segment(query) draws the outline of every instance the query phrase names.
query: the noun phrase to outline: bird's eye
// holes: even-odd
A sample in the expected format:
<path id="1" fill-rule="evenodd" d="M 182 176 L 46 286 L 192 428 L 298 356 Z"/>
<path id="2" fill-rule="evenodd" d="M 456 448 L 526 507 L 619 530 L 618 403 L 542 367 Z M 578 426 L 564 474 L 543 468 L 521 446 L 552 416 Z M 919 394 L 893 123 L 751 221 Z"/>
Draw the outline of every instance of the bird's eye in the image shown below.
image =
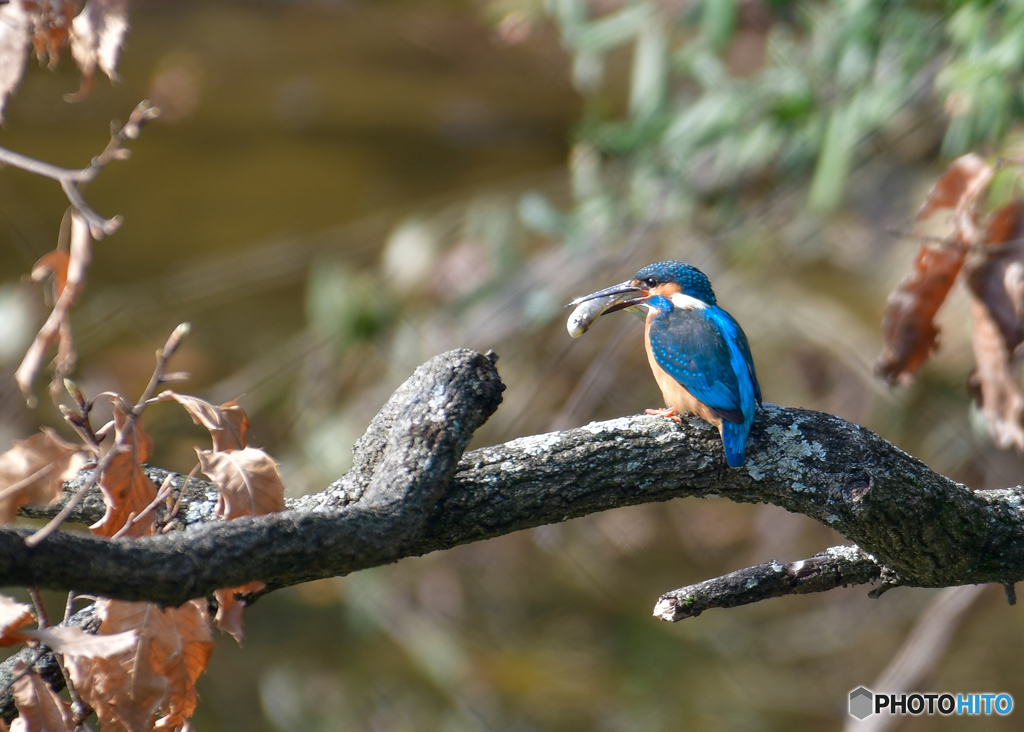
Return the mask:
<path id="1" fill-rule="evenodd" d="M 657 286 L 658 282 L 656 278 L 652 277 L 644 279 L 644 283 L 650 290 Z"/>

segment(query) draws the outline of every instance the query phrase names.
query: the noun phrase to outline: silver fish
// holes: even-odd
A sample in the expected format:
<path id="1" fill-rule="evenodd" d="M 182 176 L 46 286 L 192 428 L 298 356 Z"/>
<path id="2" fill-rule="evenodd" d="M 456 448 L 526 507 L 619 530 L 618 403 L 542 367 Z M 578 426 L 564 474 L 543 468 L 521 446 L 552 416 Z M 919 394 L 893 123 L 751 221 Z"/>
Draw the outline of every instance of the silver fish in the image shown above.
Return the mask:
<path id="1" fill-rule="evenodd" d="M 578 304 L 568 318 L 566 327 L 569 334 L 572 338 L 578 338 L 607 310 L 624 299 L 623 295 L 619 294 L 585 300 Z M 574 301 L 571 305 L 578 301 Z"/>

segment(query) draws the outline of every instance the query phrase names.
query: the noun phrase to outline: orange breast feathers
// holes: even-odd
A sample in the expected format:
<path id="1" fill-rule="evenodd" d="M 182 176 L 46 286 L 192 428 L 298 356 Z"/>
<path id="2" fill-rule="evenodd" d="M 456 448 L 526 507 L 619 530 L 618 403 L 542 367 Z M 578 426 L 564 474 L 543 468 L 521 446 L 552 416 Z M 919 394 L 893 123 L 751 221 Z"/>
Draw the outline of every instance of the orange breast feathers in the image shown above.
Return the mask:
<path id="1" fill-rule="evenodd" d="M 661 391 L 667 407 L 671 407 L 682 413 L 690 413 L 699 416 L 716 427 L 721 431 L 722 419 L 713 414 L 709 408 L 695 398 L 691 393 L 664 370 L 657 362 L 651 349 L 649 333 L 650 323 L 655 315 L 652 311 L 647 318 L 645 328 L 645 346 L 650 366 L 656 381 Z"/>

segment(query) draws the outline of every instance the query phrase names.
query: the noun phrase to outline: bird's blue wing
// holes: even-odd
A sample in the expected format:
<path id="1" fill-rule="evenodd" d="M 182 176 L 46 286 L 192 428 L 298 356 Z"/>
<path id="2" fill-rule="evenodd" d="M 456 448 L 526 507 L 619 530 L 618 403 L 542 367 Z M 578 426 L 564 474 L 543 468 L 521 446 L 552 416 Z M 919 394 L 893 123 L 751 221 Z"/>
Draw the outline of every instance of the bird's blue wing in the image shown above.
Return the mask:
<path id="1" fill-rule="evenodd" d="M 736 321 L 725 311 L 720 311 L 731 323 L 738 335 L 735 341 L 749 374 L 752 384 L 754 397 L 759 405 L 762 403 L 762 397 L 753 361 L 748 342 L 744 333 Z"/>
<path id="2" fill-rule="evenodd" d="M 652 353 L 659 366 L 718 416 L 731 422 L 748 423 L 753 420 L 755 401 L 760 401 L 760 395 L 746 338 L 736 321 L 717 306 L 698 309 L 676 309 L 652 321 L 649 331 Z"/>

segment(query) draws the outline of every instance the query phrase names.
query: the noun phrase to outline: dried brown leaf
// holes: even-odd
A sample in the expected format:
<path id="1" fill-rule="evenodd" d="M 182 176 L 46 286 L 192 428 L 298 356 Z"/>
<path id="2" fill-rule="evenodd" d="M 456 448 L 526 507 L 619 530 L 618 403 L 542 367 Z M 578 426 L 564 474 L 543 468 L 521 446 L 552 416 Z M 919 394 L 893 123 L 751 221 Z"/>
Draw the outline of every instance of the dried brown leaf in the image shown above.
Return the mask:
<path id="1" fill-rule="evenodd" d="M 1012 352 L 1024 339 L 1024 200 L 1019 199 L 1010 202 L 993 212 L 986 223 L 984 242 L 986 248 L 970 260 L 967 272 L 967 283 L 972 294 L 984 303 L 995 321 L 1008 348 Z"/>
<path id="2" fill-rule="evenodd" d="M 965 250 L 923 242 L 915 261 L 913 274 L 901 281 L 888 299 L 882 324 L 884 350 L 875 367 L 875 372 L 892 384 L 909 381 L 937 347 L 938 327 L 933 320 L 956 280 L 965 259 Z"/>
<path id="3" fill-rule="evenodd" d="M 61 249 L 56 249 L 41 257 L 33 266 L 30 276 L 31 281 L 38 283 L 52 275 L 53 282 L 54 302 L 59 298 L 66 285 L 68 265 L 70 260 L 69 252 Z"/>
<path id="4" fill-rule="evenodd" d="M 953 215 L 948 224 L 947 245 L 923 241 L 915 261 L 913 273 L 900 282 L 888 299 L 882 325 L 884 349 L 875 368 L 877 374 L 893 384 L 909 381 L 936 348 L 939 329 L 933 320 L 953 286 L 966 258 L 966 247 L 980 243 L 983 234 L 978 227 L 979 208 L 982 196 L 991 180 L 994 170 L 980 156 L 969 154 L 955 160 L 947 171 L 932 188 L 916 219 L 918 226 L 941 210 L 953 209 Z"/>
<path id="5" fill-rule="evenodd" d="M 259 515 L 284 510 L 284 485 L 274 460 L 262 450 L 247 448 L 220 452 L 197 450 L 202 470 L 218 486 L 218 500 L 215 511 L 217 516 L 228 520 L 247 515 Z M 235 595 L 247 595 L 263 590 L 265 583 L 254 581 L 240 587 L 216 590 L 215 594 L 219 607 L 214 622 L 216 627 L 231 634 L 240 642 L 243 636 L 242 616 L 245 606 Z"/>
<path id="6" fill-rule="evenodd" d="M 938 180 L 929 192 L 924 203 L 915 220 L 920 223 L 941 209 L 956 209 L 966 211 L 976 206 L 980 193 L 984 191 L 990 181 L 994 171 L 979 155 L 971 153 L 954 160 L 947 172 Z"/>
<path id="7" fill-rule="evenodd" d="M 202 470 L 218 487 L 218 501 L 215 509 L 217 517 L 227 520 L 246 515 L 260 515 L 284 510 L 284 485 L 275 461 L 264 451 L 254 448 L 216 452 L 196 449 Z"/>
<path id="8" fill-rule="evenodd" d="M 76 726 L 68 704 L 62 699 L 40 675 L 34 672 L 29 672 L 13 683 L 11 687 L 15 704 L 19 713 L 18 718 L 14 720 L 11 726 L 11 732 L 73 732 Z M 18 660 L 11 671 L 13 675 L 23 674 L 27 667 L 24 661 Z"/>
<path id="9" fill-rule="evenodd" d="M 265 583 L 258 581 L 253 581 L 239 587 L 215 590 L 214 595 L 218 603 L 218 609 L 213 623 L 219 630 L 231 634 L 237 642 L 241 643 L 243 636 L 243 612 L 246 606 L 246 602 L 238 597 L 254 594 L 265 588 Z"/>
<path id="10" fill-rule="evenodd" d="M 249 427 L 248 418 L 245 410 L 233 401 L 217 406 L 196 397 L 168 390 L 161 393 L 158 398 L 162 401 L 176 401 L 184 407 L 195 423 L 205 427 L 210 431 L 215 452 L 244 449 L 246 445 L 246 433 Z"/>
<path id="11" fill-rule="evenodd" d="M 31 36 L 31 22 L 20 0 L 15 0 L 0 7 L 0 122 L 3 122 L 3 113 L 7 100 L 19 83 L 23 75 Z"/>
<path id="12" fill-rule="evenodd" d="M 162 609 L 152 603 L 132 603 L 102 599 L 96 603 L 101 623 L 98 635 L 112 635 L 132 631 L 137 634 L 134 644 L 125 651 L 97 657 L 69 657 L 67 664 L 73 683 L 85 702 L 94 708 L 104 727 L 119 725 L 130 732 L 142 732 L 157 728 L 180 728 L 195 709 L 197 698 L 195 682 L 205 669 L 213 646 L 204 600 L 196 599 L 177 608 Z M 153 726 L 153 718 L 158 712 L 166 715 Z"/>
<path id="13" fill-rule="evenodd" d="M 5 595 L 0 595 L 0 646 L 7 646 L 24 642 L 23 632 L 17 632 L 19 628 L 35 620 L 32 609 L 29 605 L 18 602 Z"/>
<path id="14" fill-rule="evenodd" d="M 84 463 L 86 458 L 80 445 L 75 445 L 64 440 L 50 428 L 43 428 L 41 432 L 15 444 L 12 448 L 0 456 L 0 524 L 10 523 L 14 520 L 20 507 L 26 504 L 47 505 L 61 494 L 64 481 L 75 476 Z"/>
<path id="15" fill-rule="evenodd" d="M 40 641 L 55 651 L 67 656 L 97 657 L 123 653 L 135 647 L 138 636 L 134 630 L 126 631 L 121 633 L 101 635 L 88 633 L 76 626 L 52 626 L 44 629 L 21 631 L 22 635 Z"/>
<path id="16" fill-rule="evenodd" d="M 32 26 L 32 41 L 36 56 L 42 61 L 47 61 L 48 67 L 52 70 L 56 68 L 61 52 L 68 42 L 72 18 L 77 10 L 74 3 L 67 0 L 20 0 L 28 13 Z"/>
<path id="17" fill-rule="evenodd" d="M 1024 339 L 1024 247 L 1019 243 L 1024 236 L 1024 200 L 1013 200 L 994 212 L 985 224 L 985 250 L 971 258 L 966 273 L 968 286 L 971 293 L 972 325 L 972 343 L 977 366 L 970 378 L 971 391 L 980 404 L 995 443 L 1002 448 L 1014 446 L 1024 451 L 1024 394 L 1020 382 L 1020 364 L 1017 350 Z"/>
<path id="18" fill-rule="evenodd" d="M 153 441 L 144 431 L 141 417 L 136 419 L 133 426 L 129 428 L 124 403 L 119 399 L 115 399 L 114 404 L 115 444 L 122 446 L 98 480 L 106 506 L 106 513 L 100 521 L 90 527 L 93 533 L 100 536 L 111 537 L 118 533 L 134 516 L 140 516 L 155 498 L 158 491 L 141 466 L 149 457 Z M 134 537 L 151 534 L 153 517 L 152 513 L 133 526 L 123 535 Z"/>
<path id="19" fill-rule="evenodd" d="M 91 257 L 92 239 L 87 222 L 77 211 L 73 211 L 71 221 L 70 250 L 65 285 L 50 314 L 27 351 L 15 374 L 15 380 L 29 404 L 36 403 L 31 388 L 35 378 L 42 366 L 43 359 L 54 343 L 59 341 L 59 350 L 53 382 L 59 386 L 74 367 L 75 353 L 71 336 L 69 316 L 71 308 L 77 301 L 84 286 L 85 276 Z"/>
<path id="20" fill-rule="evenodd" d="M 72 54 L 82 73 L 81 88 L 71 99 L 76 100 L 85 96 L 92 87 L 97 66 L 112 80 L 119 80 L 116 68 L 124 38 L 128 29 L 127 0 L 89 0 L 71 23 L 70 41 Z"/>

